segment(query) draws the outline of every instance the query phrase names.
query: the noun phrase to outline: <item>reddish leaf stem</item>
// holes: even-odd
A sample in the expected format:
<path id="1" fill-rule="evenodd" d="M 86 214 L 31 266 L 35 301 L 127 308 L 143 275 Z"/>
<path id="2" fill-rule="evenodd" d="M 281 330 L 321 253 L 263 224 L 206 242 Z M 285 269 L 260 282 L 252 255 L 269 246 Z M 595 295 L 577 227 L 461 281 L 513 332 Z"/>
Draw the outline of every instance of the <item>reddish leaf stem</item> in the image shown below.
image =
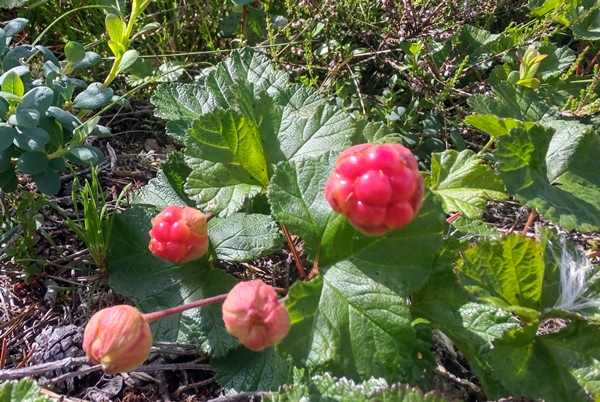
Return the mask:
<path id="1" fill-rule="evenodd" d="M 290 234 L 286 227 L 282 223 L 280 225 L 285 236 L 288 244 L 291 251 L 296 264 L 300 279 L 305 279 L 306 273 L 303 266 L 299 255 L 293 242 Z"/>
<path id="2" fill-rule="evenodd" d="M 537 212 L 535 208 L 533 208 L 530 213 L 529 217 L 522 232 L 523 235 L 526 235 L 533 222 L 533 221 L 537 215 Z"/>
<path id="3" fill-rule="evenodd" d="M 216 296 L 207 298 L 189 303 L 171 308 L 146 314 L 143 314 L 144 319 L 149 323 L 153 322 L 171 315 L 177 314 L 190 309 L 204 306 L 218 302 L 224 301 L 228 295 L 226 294 Z"/>

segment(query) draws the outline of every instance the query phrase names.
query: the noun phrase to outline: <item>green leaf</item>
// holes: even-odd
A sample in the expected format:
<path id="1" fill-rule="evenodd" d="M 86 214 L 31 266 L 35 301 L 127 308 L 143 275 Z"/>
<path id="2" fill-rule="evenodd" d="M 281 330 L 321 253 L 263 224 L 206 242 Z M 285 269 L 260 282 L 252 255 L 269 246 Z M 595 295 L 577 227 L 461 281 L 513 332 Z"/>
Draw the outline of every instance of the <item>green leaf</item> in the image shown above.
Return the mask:
<path id="1" fill-rule="evenodd" d="M 243 347 L 231 351 L 226 357 L 211 360 L 211 364 L 215 372 L 217 381 L 228 395 L 234 394 L 246 391 L 273 391 L 278 389 L 282 385 L 290 381 L 291 373 L 291 368 L 288 362 L 282 360 L 272 348 L 268 348 L 260 352 L 253 352 Z"/>
<path id="2" fill-rule="evenodd" d="M 15 141 L 18 147 L 24 150 L 34 151 L 35 150 L 43 150 L 44 145 L 48 143 L 50 139 L 50 135 L 44 130 L 40 128 L 34 127 L 17 127 L 17 135 L 15 135 Z"/>
<path id="3" fill-rule="evenodd" d="M 105 159 L 104 154 L 99 149 L 92 146 L 78 146 L 76 147 L 71 147 L 68 153 L 65 157 L 70 161 L 81 166 L 88 167 L 91 165 L 96 166 Z"/>
<path id="4" fill-rule="evenodd" d="M 239 210 L 249 198 L 261 192 L 266 188 L 273 173 L 272 166 L 282 161 L 300 161 L 306 158 L 320 155 L 328 151 L 339 152 L 351 145 L 356 129 L 349 116 L 333 106 L 328 105 L 325 99 L 315 90 L 287 83 L 287 75 L 274 70 L 269 59 L 250 49 L 232 52 L 230 59 L 216 66 L 206 77 L 203 83 L 185 86 L 161 86 L 152 99 L 157 108 L 157 115 L 174 120 L 176 136 L 179 140 L 183 136 L 182 121 L 192 123 L 186 139 L 186 161 L 193 169 L 185 188 L 189 196 L 203 209 L 212 211 L 220 216 L 225 216 Z"/>
<path id="5" fill-rule="evenodd" d="M 24 153 L 19 157 L 17 165 L 19 169 L 22 173 L 33 175 L 41 173 L 45 170 L 48 165 L 49 161 L 48 157 L 44 152 L 36 151 L 29 151 Z"/>
<path id="6" fill-rule="evenodd" d="M 316 375 L 308 379 L 303 379 L 301 383 L 295 383 L 291 385 L 285 385 L 276 393 L 267 394 L 262 398 L 266 402 L 336 401 L 343 402 L 366 402 L 370 401 L 401 402 L 445 402 L 449 401 L 436 391 L 424 393 L 418 388 L 413 388 L 407 385 L 397 384 L 391 386 L 382 378 L 372 378 L 357 384 L 353 381 L 346 378 L 336 378 L 327 373 Z"/>
<path id="7" fill-rule="evenodd" d="M 124 296 L 132 298 L 141 309 L 146 313 L 176 306 L 205 298 L 227 293 L 234 286 L 235 280 L 223 271 L 211 269 L 206 257 L 183 265 L 175 264 L 155 257 L 148 249 L 150 238 L 148 233 L 151 228 L 150 220 L 158 211 L 152 208 L 133 207 L 120 214 L 116 215 L 107 260 L 107 269 L 110 275 L 109 284 L 114 291 Z M 223 357 L 232 349 L 239 346 L 239 342 L 226 332 L 222 319 L 220 303 L 197 309 L 193 309 L 158 321 L 151 326 L 157 341 L 176 341 L 196 344 L 201 352 L 209 354 L 214 357 Z"/>
<path id="8" fill-rule="evenodd" d="M 139 53 L 136 49 L 131 49 L 126 51 L 123 55 L 117 71 L 118 73 L 122 72 L 131 66 L 139 57 Z"/>
<path id="9" fill-rule="evenodd" d="M 85 55 L 83 59 L 77 62 L 73 63 L 72 68 L 75 69 L 86 69 L 95 65 L 101 62 L 102 58 L 99 54 L 94 52 L 89 51 L 85 53 Z"/>
<path id="10" fill-rule="evenodd" d="M 358 268 L 371 278 L 402 295 L 408 296 L 425 284 L 430 275 L 434 262 L 442 244 L 442 234 L 445 230 L 445 221 L 441 203 L 432 193 L 426 190 L 423 204 L 417 215 L 408 225 L 379 237 L 366 236 L 355 230 L 347 221 L 343 215 L 333 214 L 329 221 L 322 238 L 320 249 L 319 262 L 319 267 L 325 267 L 347 259 L 355 262 Z"/>
<path id="11" fill-rule="evenodd" d="M 73 63 L 78 62 L 84 59 L 85 55 L 85 50 L 83 46 L 79 43 L 74 41 L 70 41 L 65 45 L 64 50 L 65 56 L 69 62 Z"/>
<path id="12" fill-rule="evenodd" d="M 527 131 L 521 128 L 512 129 L 510 136 L 504 136 L 500 138 L 495 156 L 498 162 L 499 175 L 504 180 L 508 192 L 524 204 L 537 210 L 542 217 L 569 230 L 595 231 L 600 227 L 600 177 L 597 173 L 600 169 L 600 140 L 594 130 L 588 129 L 579 130 L 575 123 L 566 123 L 559 126 L 557 131 L 536 126 Z"/>
<path id="13" fill-rule="evenodd" d="M 43 171 L 43 172 L 33 175 L 33 179 L 36 184 L 37 189 L 42 193 L 48 195 L 52 195 L 57 194 L 61 187 L 61 181 L 59 176 L 50 166 Z"/>
<path id="14" fill-rule="evenodd" d="M 191 170 L 184 162 L 183 155 L 179 152 L 173 152 L 169 154 L 167 161 L 162 164 L 162 170 L 160 170 L 155 178 L 151 179 L 147 185 L 133 192 L 131 199 L 131 203 L 146 204 L 153 205 L 157 207 L 164 208 L 170 205 L 187 206 L 194 206 L 194 204 L 184 192 L 183 188 L 185 181 Z"/>
<path id="15" fill-rule="evenodd" d="M 8 125 L 4 123 L 0 123 L 0 152 L 10 147 L 13 143 L 15 136 L 18 135 L 15 129 Z"/>
<path id="16" fill-rule="evenodd" d="M 473 151 L 467 150 L 460 152 L 449 150 L 442 153 L 432 153 L 431 173 L 427 180 L 427 184 L 431 190 L 443 199 L 445 213 L 459 212 L 469 218 L 479 218 L 486 208 L 487 199 L 502 200 L 506 199 L 503 183 L 488 166 L 482 164 L 483 160 L 478 157 Z"/>
<path id="17" fill-rule="evenodd" d="M 119 44 L 124 45 L 124 40 L 123 36 L 126 29 L 126 24 L 119 16 L 112 14 L 107 14 L 105 18 L 105 23 L 106 29 L 111 40 Z"/>
<path id="18" fill-rule="evenodd" d="M 492 399 L 499 399 L 508 394 L 493 371 L 489 363 L 489 354 L 493 346 L 492 342 L 511 329 L 520 328 L 520 323 L 511 313 L 487 304 L 474 303 L 468 292 L 458 283 L 458 279 L 454 270 L 455 263 L 460 256 L 461 249 L 468 243 L 462 243 L 454 238 L 449 238 L 445 243 L 442 252 L 435 264 L 435 269 L 426 285 L 412 296 L 411 311 L 414 317 L 419 317 L 430 322 L 446 336 L 450 338 L 468 360 L 472 371 L 480 381 L 488 397 Z"/>
<path id="19" fill-rule="evenodd" d="M 1 88 L 3 92 L 6 92 L 20 98 L 24 95 L 24 86 L 23 82 L 17 73 L 13 71 L 9 71 L 5 76 L 2 82 Z"/>
<path id="20" fill-rule="evenodd" d="M 467 100 L 475 114 L 488 115 L 495 115 L 501 118 L 510 118 L 523 121 L 539 122 L 549 110 L 549 106 L 543 100 L 534 90 L 521 86 L 516 86 L 506 82 L 501 82 L 492 87 L 495 97 L 491 97 L 478 94 L 472 96 Z"/>
<path id="21" fill-rule="evenodd" d="M 29 91 L 24 95 L 20 104 L 18 105 L 17 110 L 20 111 L 27 109 L 32 109 L 36 110 L 41 113 L 44 113 L 52 104 L 54 97 L 54 92 L 50 88 L 42 86 L 34 88 Z"/>
<path id="22" fill-rule="evenodd" d="M 15 18 L 5 23 L 7 24 L 3 27 L 6 37 L 11 37 L 22 31 L 25 27 L 29 21 L 30 20 L 28 20 L 24 18 Z"/>
<path id="23" fill-rule="evenodd" d="M 509 306 L 518 306 L 538 310 L 542 291 L 542 282 L 545 268 L 542 248 L 533 240 L 521 235 L 514 234 L 495 240 L 482 241 L 462 253 L 463 257 L 459 262 L 458 267 L 460 274 L 461 282 L 467 289 L 483 298 L 487 295 L 501 300 Z"/>
<path id="24" fill-rule="evenodd" d="M 14 126 L 18 126 L 21 128 L 34 128 L 38 125 L 40 114 L 36 109 L 26 109 L 24 110 L 20 110 L 16 113 L 10 116 L 8 120 L 8 123 Z"/>
<path id="25" fill-rule="evenodd" d="M 581 321 L 574 321 L 558 332 L 536 337 L 532 342 L 524 344 L 516 342 L 519 333 L 508 332 L 503 339 L 498 340 L 492 353 L 492 365 L 502 382 L 512 395 L 535 399 L 542 399 L 548 402 L 570 401 L 574 402 L 596 400 L 600 395 L 600 337 L 598 337 L 598 327 Z"/>
<path id="26" fill-rule="evenodd" d="M 101 83 L 96 82 L 90 84 L 87 89 L 77 95 L 73 101 L 73 107 L 84 110 L 91 110 L 107 105 L 112 98 L 115 92 L 110 88 L 103 89 Z"/>
<path id="27" fill-rule="evenodd" d="M 270 216 L 258 214 L 245 214 L 237 213 L 231 215 L 226 218 L 213 218 L 208 223 L 208 227 L 211 243 L 219 259 L 232 262 L 250 261 L 262 257 L 280 249 L 283 245 L 283 237 L 276 222 Z"/>
<path id="28" fill-rule="evenodd" d="M 5 402 L 50 402 L 51 399 L 42 394 L 40 388 L 34 380 L 28 378 L 26 379 L 22 379 L 18 381 L 8 381 L 3 383 L 0 387 L 0 401 Z"/>
<path id="29" fill-rule="evenodd" d="M 318 157 L 306 159 L 298 163 L 290 162 L 281 162 L 276 166 L 274 175 L 267 192 L 273 215 L 293 233 L 303 239 L 304 247 L 310 260 L 314 261 L 320 250 L 323 235 L 329 220 L 334 214 L 324 196 L 325 182 L 333 170 L 337 154 L 327 153 Z"/>
<path id="30" fill-rule="evenodd" d="M 297 366 L 325 370 L 334 375 L 345 376 L 358 380 L 367 379 L 373 376 L 394 379 L 417 385 L 427 384 L 434 366 L 433 356 L 430 352 L 431 340 L 419 339 L 422 335 L 412 324 L 412 318 L 405 298 L 388 287 L 364 274 L 355 263 L 344 261 L 331 267 L 311 282 L 297 282 L 290 289 L 286 303 L 292 323 L 291 331 L 278 346 L 278 352 L 291 356 Z"/>
<path id="31" fill-rule="evenodd" d="M 535 123 L 527 122 L 521 122 L 512 118 L 501 118 L 495 115 L 475 115 L 475 114 L 466 117 L 464 122 L 483 132 L 493 137 L 498 137 L 502 135 L 508 135 L 511 129 L 517 127 L 522 127 L 526 129 L 530 128 Z"/>

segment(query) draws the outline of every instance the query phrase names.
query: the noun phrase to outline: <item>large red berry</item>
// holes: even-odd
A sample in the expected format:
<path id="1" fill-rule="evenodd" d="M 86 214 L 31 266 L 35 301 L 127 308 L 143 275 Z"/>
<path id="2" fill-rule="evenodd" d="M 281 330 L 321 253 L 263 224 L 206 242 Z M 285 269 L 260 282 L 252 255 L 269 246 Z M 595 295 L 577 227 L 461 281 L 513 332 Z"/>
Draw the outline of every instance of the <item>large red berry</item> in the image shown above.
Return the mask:
<path id="1" fill-rule="evenodd" d="M 368 235 L 381 235 L 389 230 L 398 229 L 411 221 L 420 208 L 424 191 L 423 179 L 419 172 L 417 163 L 411 152 L 403 146 L 394 144 L 377 145 L 362 144 L 348 148 L 337 158 L 335 171 L 326 183 L 325 196 L 334 211 L 345 215 L 350 223 L 358 230 Z"/>
<path id="2" fill-rule="evenodd" d="M 152 219 L 152 228 L 149 233 L 151 238 L 149 248 L 153 254 L 168 261 L 178 263 L 185 263 L 199 258 L 205 254 L 208 248 L 208 242 L 206 216 L 200 211 L 190 207 L 169 206 Z"/>

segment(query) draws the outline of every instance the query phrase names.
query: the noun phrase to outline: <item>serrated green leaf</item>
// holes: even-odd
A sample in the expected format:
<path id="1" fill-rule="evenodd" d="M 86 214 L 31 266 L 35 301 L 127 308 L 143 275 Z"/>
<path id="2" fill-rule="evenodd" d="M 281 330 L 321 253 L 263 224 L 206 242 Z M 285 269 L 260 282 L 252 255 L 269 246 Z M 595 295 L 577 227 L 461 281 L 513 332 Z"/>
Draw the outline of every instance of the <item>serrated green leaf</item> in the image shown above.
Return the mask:
<path id="1" fill-rule="evenodd" d="M 151 312 L 226 293 L 234 286 L 235 280 L 223 271 L 211 269 L 206 257 L 183 265 L 175 264 L 155 257 L 148 249 L 150 238 L 148 233 L 151 227 L 150 219 L 159 211 L 152 208 L 134 207 L 115 217 L 110 246 L 107 258 L 107 268 L 110 275 L 109 283 L 116 292 L 133 299 L 144 312 Z M 191 310 L 158 321 L 151 326 L 156 340 L 192 343 L 198 345 L 199 350 L 214 357 L 223 357 L 240 343 L 226 332 L 221 314 L 221 303 Z"/>
<path id="2" fill-rule="evenodd" d="M 13 71 L 9 71 L 4 78 L 2 82 L 2 91 L 7 93 L 12 94 L 18 97 L 22 97 L 24 94 L 24 85 L 21 79 L 17 73 Z"/>
<path id="3" fill-rule="evenodd" d="M 497 240 L 488 240 L 479 242 L 473 247 L 463 252 L 463 258 L 459 261 L 458 268 L 462 285 L 483 297 L 487 294 L 495 298 L 499 298 L 509 306 L 518 306 L 538 310 L 542 291 L 542 282 L 545 268 L 542 247 L 533 240 L 521 235 L 510 235 Z"/>
<path id="4" fill-rule="evenodd" d="M 274 175 L 267 192 L 273 215 L 293 233 L 301 237 L 304 242 L 304 248 L 307 252 L 310 260 L 314 261 L 319 252 L 324 231 L 329 219 L 333 212 L 324 196 L 325 183 L 333 169 L 337 155 L 331 153 L 327 153 L 316 158 L 310 158 L 298 163 L 288 162 L 281 162 L 276 166 Z"/>
<path id="5" fill-rule="evenodd" d="M 222 217 L 239 210 L 247 199 L 266 189 L 272 174 L 272 166 L 281 161 L 300 161 L 309 157 L 317 156 L 329 150 L 339 152 L 351 145 L 356 129 L 348 115 L 329 105 L 317 91 L 301 86 L 288 84 L 286 74 L 274 70 L 269 59 L 249 49 L 232 52 L 230 59 L 217 65 L 207 76 L 202 84 L 183 86 L 161 86 L 153 98 L 153 102 L 157 107 L 157 115 L 179 121 L 193 121 L 186 140 L 186 160 L 193 169 L 185 188 L 189 196 L 203 209 L 212 211 Z M 176 122 L 176 138 L 181 139 L 184 125 Z"/>
<path id="6" fill-rule="evenodd" d="M 448 150 L 441 153 L 432 153 L 431 173 L 427 180 L 427 184 L 431 190 L 442 198 L 444 207 L 445 213 L 459 212 L 470 219 L 480 217 L 486 207 L 487 199 L 502 200 L 506 199 L 503 183 L 489 167 L 483 164 L 483 160 L 470 150 L 459 152 L 452 150 Z"/>
<path id="7" fill-rule="evenodd" d="M 319 258 L 319 266 L 324 267 L 348 259 L 354 261 L 361 270 L 371 278 L 405 296 L 409 296 L 413 292 L 420 288 L 428 280 L 434 262 L 442 244 L 442 236 L 445 220 L 441 202 L 430 192 L 426 190 L 423 205 L 417 215 L 408 225 L 379 237 L 365 236 L 352 227 L 343 215 L 333 214 L 330 218 L 322 238 L 321 251 Z"/>
<path id="8" fill-rule="evenodd" d="M 502 135 L 508 135 L 511 129 L 517 127 L 522 127 L 526 129 L 532 127 L 534 123 L 528 122 L 521 122 L 512 118 L 501 118 L 495 115 L 478 115 L 474 114 L 466 117 L 464 122 L 487 134 L 493 137 L 498 137 Z"/>
<path id="9" fill-rule="evenodd" d="M 273 391 L 289 381 L 291 377 L 291 368 L 288 362 L 282 360 L 272 348 L 268 348 L 260 352 L 253 352 L 243 347 L 231 351 L 226 357 L 211 360 L 211 364 L 216 374 L 216 380 L 228 395 L 234 394 L 246 391 Z"/>
<path id="10" fill-rule="evenodd" d="M 498 399 L 508 394 L 489 365 L 489 354 L 493 346 L 492 342 L 503 335 L 508 330 L 520 328 L 520 323 L 511 313 L 490 305 L 472 302 L 468 292 L 458 284 L 458 279 L 453 269 L 456 261 L 460 255 L 461 245 L 458 240 L 450 238 L 446 243 L 440 257 L 436 262 L 436 269 L 425 287 L 414 294 L 411 309 L 414 317 L 424 318 L 450 338 L 463 354 L 467 356 L 473 372 L 479 379 L 488 397 Z"/>
<path id="11" fill-rule="evenodd" d="M 51 399 L 41 393 L 41 389 L 33 379 L 26 378 L 18 381 L 8 381 L 3 383 L 0 387 L 0 401 L 5 402 L 51 402 Z"/>
<path id="12" fill-rule="evenodd" d="M 437 392 L 423 393 L 419 388 L 413 388 L 408 385 L 397 384 L 389 385 L 384 379 L 373 378 L 358 384 L 346 378 L 336 378 L 324 372 L 324 374 L 314 376 L 307 380 L 303 380 L 300 384 L 284 385 L 278 392 L 265 395 L 262 399 L 267 402 L 299 402 L 303 401 L 358 402 L 376 401 L 381 402 L 445 402 L 449 401 Z"/>
<path id="13" fill-rule="evenodd" d="M 497 341 L 491 356 L 492 365 L 499 378 L 512 395 L 544 400 L 548 402 L 570 401 L 574 402 L 596 400 L 600 395 L 600 339 L 597 326 L 580 321 L 574 321 L 558 332 L 536 337 L 533 342 L 523 345 L 515 344 L 512 333 L 507 333 L 504 338 Z"/>
<path id="14" fill-rule="evenodd" d="M 504 136 L 500 138 L 495 156 L 498 162 L 499 175 L 504 180 L 508 192 L 526 205 L 537 210 L 541 216 L 569 230 L 576 229 L 584 231 L 592 231 L 600 229 L 600 177 L 597 173 L 600 169 L 600 161 L 597 157 L 600 152 L 600 140 L 593 130 L 577 130 L 577 125 L 571 125 L 572 131 L 566 123 L 563 129 L 556 131 L 536 126 L 528 130 L 517 128 L 512 130 L 510 136 Z"/>
<path id="15" fill-rule="evenodd" d="M 325 369 L 334 375 L 342 375 L 355 379 L 366 379 L 372 376 L 394 379 L 417 385 L 423 385 L 428 382 L 433 368 L 433 357 L 429 350 L 431 345 L 427 341 L 419 339 L 417 330 L 412 325 L 412 318 L 405 298 L 397 294 L 389 288 L 364 274 L 355 263 L 344 261 L 331 267 L 310 283 L 298 282 L 291 287 L 286 305 L 290 314 L 292 325 L 290 332 L 277 347 L 279 352 L 290 356 L 296 365 L 313 369 Z"/>
<path id="16" fill-rule="evenodd" d="M 208 223 L 208 227 L 211 243 L 219 259 L 232 262 L 250 261 L 262 257 L 280 249 L 283 245 L 283 236 L 277 224 L 270 216 L 258 214 L 244 214 L 238 213 L 230 215 L 226 218 L 213 218 Z"/>
<path id="17" fill-rule="evenodd" d="M 492 87 L 495 97 L 486 96 L 479 94 L 475 94 L 468 99 L 468 103 L 476 114 L 487 115 L 495 115 L 502 118 L 510 118 L 522 121 L 539 122 L 549 110 L 549 106 L 543 100 L 534 90 L 521 86 L 516 86 L 507 82 L 500 82 Z"/>

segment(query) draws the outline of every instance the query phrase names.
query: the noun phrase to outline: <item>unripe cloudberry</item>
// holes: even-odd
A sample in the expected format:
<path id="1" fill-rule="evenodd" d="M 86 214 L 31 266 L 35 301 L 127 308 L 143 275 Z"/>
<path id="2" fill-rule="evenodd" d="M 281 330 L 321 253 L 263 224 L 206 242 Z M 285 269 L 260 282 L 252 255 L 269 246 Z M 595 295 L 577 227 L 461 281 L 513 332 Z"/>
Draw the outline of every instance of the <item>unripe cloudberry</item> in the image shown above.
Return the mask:
<path id="1" fill-rule="evenodd" d="M 335 171 L 326 183 L 325 197 L 335 212 L 345 215 L 350 223 L 358 230 L 365 234 L 374 236 L 383 234 L 389 230 L 398 229 L 411 221 L 421 206 L 424 190 L 423 179 L 419 172 L 417 163 L 412 153 L 405 147 L 395 144 L 376 145 L 362 144 L 348 148 L 337 158 Z"/>
<path id="2" fill-rule="evenodd" d="M 227 331 L 249 349 L 255 351 L 260 351 L 281 341 L 289 332 L 291 325 L 289 314 L 283 304 L 279 302 L 275 290 L 258 279 L 252 281 L 239 283 L 230 291 L 222 307 L 223 318 Z"/>
<path id="3" fill-rule="evenodd" d="M 152 228 L 149 233 L 151 238 L 149 248 L 153 254 L 168 261 L 176 263 L 185 263 L 202 257 L 206 252 L 208 248 L 209 241 L 207 233 L 207 227 L 206 216 L 199 210 L 190 207 L 168 206 L 152 220 Z"/>
<path id="4" fill-rule="evenodd" d="M 141 365 L 148 357 L 152 343 L 152 334 L 148 323 L 136 308 L 126 305 L 120 305 L 101 310 L 94 314 L 86 326 L 84 333 L 83 348 L 89 360 L 96 364 L 100 363 L 107 374 L 113 374 L 132 371 Z"/>

